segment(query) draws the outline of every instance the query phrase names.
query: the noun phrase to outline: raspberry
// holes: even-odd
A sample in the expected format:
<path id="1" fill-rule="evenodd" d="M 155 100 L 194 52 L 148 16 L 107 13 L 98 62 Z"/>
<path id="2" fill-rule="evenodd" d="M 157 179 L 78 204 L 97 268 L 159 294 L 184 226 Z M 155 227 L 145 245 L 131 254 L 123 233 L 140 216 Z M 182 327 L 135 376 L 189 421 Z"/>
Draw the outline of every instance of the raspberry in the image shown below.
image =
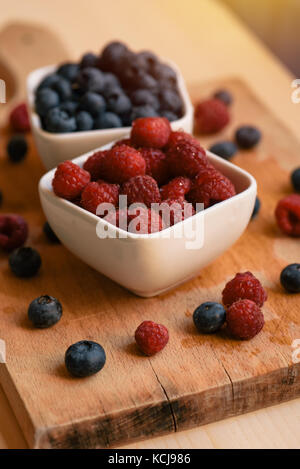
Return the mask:
<path id="1" fill-rule="evenodd" d="M 28 237 L 28 227 L 27 223 L 24 218 L 18 215 L 10 214 L 6 215 L 0 215 L 0 246 L 3 250 L 7 251 L 11 251 L 23 245 Z"/>
<path id="2" fill-rule="evenodd" d="M 167 144 L 171 131 L 170 123 L 166 118 L 160 117 L 147 117 L 141 118 L 135 120 L 132 125 L 131 138 L 132 142 L 137 146 L 158 148 L 162 148 Z"/>
<path id="3" fill-rule="evenodd" d="M 167 152 L 167 162 L 171 171 L 174 176 L 180 176 L 195 177 L 201 170 L 201 169 L 209 164 L 205 151 L 198 142 L 196 143 L 181 139 L 175 144 L 169 145 Z"/>
<path id="4" fill-rule="evenodd" d="M 125 182 L 131 178 L 140 175 L 145 175 L 146 167 L 146 163 L 140 152 L 133 148 L 126 145 L 121 145 L 111 149 L 106 156 L 103 163 L 103 178 L 108 181 L 112 183 L 121 183 Z"/>
<path id="5" fill-rule="evenodd" d="M 159 203 L 161 200 L 159 189 L 157 184 L 155 180 L 151 177 L 146 175 L 147 176 L 137 176 L 132 178 L 123 184 L 121 191 L 122 195 L 127 195 L 127 201 L 128 205 L 139 202 L 144 203 L 148 207 L 150 207 L 152 203 Z"/>
<path id="6" fill-rule="evenodd" d="M 230 119 L 229 113 L 227 107 L 220 99 L 213 98 L 202 101 L 196 105 L 195 112 L 195 119 L 196 127 L 199 133 L 208 134 L 217 132 L 224 128 L 228 123 Z"/>
<path id="7" fill-rule="evenodd" d="M 172 131 L 170 135 L 169 139 L 167 143 L 166 148 L 167 149 L 172 146 L 176 146 L 179 142 L 186 142 L 200 147 L 201 148 L 200 144 L 197 139 L 192 136 L 192 135 L 187 133 L 183 131 Z"/>
<path id="8" fill-rule="evenodd" d="M 267 299 L 267 294 L 260 282 L 251 272 L 245 272 L 243 273 L 237 273 L 235 277 L 230 281 L 226 285 L 222 293 L 223 303 L 227 307 L 239 300 L 245 299 L 250 300 L 254 302 L 261 307 Z"/>
<path id="9" fill-rule="evenodd" d="M 29 116 L 26 103 L 21 103 L 12 110 L 9 117 L 10 124 L 13 129 L 14 130 L 18 132 L 25 132 L 30 131 L 30 123 Z"/>
<path id="10" fill-rule="evenodd" d="M 116 206 L 118 202 L 119 191 L 119 187 L 118 185 L 106 183 L 107 182 L 90 182 L 84 189 L 81 195 L 81 201 L 80 203 L 83 208 L 95 214 L 97 213 L 97 208 L 100 204 L 104 203 L 108 203 L 112 204 Z"/>
<path id="11" fill-rule="evenodd" d="M 171 226 L 184 220 L 194 215 L 195 215 L 195 211 L 192 205 L 186 201 L 182 199 L 166 199 L 160 204 L 159 213 L 161 214 L 164 226 L 164 228 Z"/>
<path id="12" fill-rule="evenodd" d="M 122 145 L 132 146 L 132 144 L 130 138 L 125 138 L 120 140 L 119 140 L 115 142 L 112 148 L 121 146 Z"/>
<path id="13" fill-rule="evenodd" d="M 179 199 L 184 198 L 186 194 L 190 191 L 191 187 L 192 184 L 190 179 L 183 177 L 178 177 L 173 179 L 169 182 L 169 183 L 161 187 L 160 191 L 161 193 L 161 198 L 162 200 L 169 199 Z"/>
<path id="14" fill-rule="evenodd" d="M 103 165 L 104 159 L 108 152 L 109 151 L 97 151 L 86 160 L 83 166 L 84 170 L 88 171 L 91 175 L 92 180 L 95 180 L 100 179 L 103 173 Z"/>
<path id="15" fill-rule="evenodd" d="M 163 229 L 163 224 L 162 219 L 158 213 L 153 210 L 140 207 L 136 207 L 138 208 L 128 210 L 124 209 L 117 209 L 115 212 L 113 211 L 110 212 L 103 218 L 108 222 L 118 227 L 126 230 L 133 233 L 138 234 L 148 234 L 160 231 Z"/>
<path id="16" fill-rule="evenodd" d="M 188 200 L 194 204 L 203 203 L 205 208 L 206 208 L 214 204 L 230 198 L 236 194 L 233 183 L 226 177 L 214 168 L 212 167 L 207 167 L 200 172 L 193 182 L 191 190 L 187 195 Z"/>
<path id="17" fill-rule="evenodd" d="M 139 149 L 142 155 L 146 162 L 146 174 L 152 177 L 157 181 L 158 185 L 163 184 L 168 178 L 168 167 L 166 159 L 166 155 L 161 150 L 153 148 L 144 148 Z"/>
<path id="18" fill-rule="evenodd" d="M 77 165 L 70 161 L 66 161 L 59 164 L 57 168 L 52 182 L 52 186 L 55 194 L 60 197 L 70 200 L 74 199 L 79 196 L 84 188 L 90 181 L 90 173 L 81 168 Z"/>
<path id="19" fill-rule="evenodd" d="M 157 353 L 163 349 L 166 345 L 168 343 L 169 337 L 168 329 L 164 326 L 160 324 L 155 323 L 151 321 L 143 321 L 135 331 L 135 339 L 138 346 L 141 351 L 146 355 L 151 356 Z"/>
<path id="20" fill-rule="evenodd" d="M 256 303 L 252 301 L 247 299 L 243 299 L 233 303 L 227 311 L 226 316 L 227 323 L 229 330 L 234 337 L 241 339 L 251 339 L 260 332 L 264 325 L 264 317 L 262 312 L 259 307 Z"/>
<path id="21" fill-rule="evenodd" d="M 277 223 L 282 232 L 290 236 L 299 237 L 300 235 L 300 195 L 296 194 L 291 194 L 278 202 L 275 212 Z"/>

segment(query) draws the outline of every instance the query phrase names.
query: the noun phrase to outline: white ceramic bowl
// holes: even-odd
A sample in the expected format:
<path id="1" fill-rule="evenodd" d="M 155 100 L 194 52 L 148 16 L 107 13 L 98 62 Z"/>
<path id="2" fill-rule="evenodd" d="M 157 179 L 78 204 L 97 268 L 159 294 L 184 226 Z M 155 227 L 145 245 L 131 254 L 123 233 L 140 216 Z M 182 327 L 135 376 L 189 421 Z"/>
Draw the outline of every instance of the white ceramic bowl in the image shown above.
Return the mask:
<path id="1" fill-rule="evenodd" d="M 47 170 L 56 167 L 60 162 L 74 158 L 79 155 L 112 141 L 120 139 L 129 133 L 130 127 L 85 131 L 58 134 L 47 132 L 42 129 L 40 119 L 34 108 L 35 91 L 41 80 L 49 74 L 55 72 L 58 66 L 49 66 L 37 69 L 30 73 L 27 79 L 27 95 L 32 131 L 37 147 L 40 156 Z M 184 113 L 183 117 L 171 123 L 172 129 L 177 130 L 181 129 L 189 133 L 193 131 L 193 108 L 185 84 L 184 80 L 177 66 L 171 62 L 164 60 L 176 71 L 179 89 L 184 105 Z"/>
<path id="2" fill-rule="evenodd" d="M 254 206 L 256 194 L 256 181 L 249 173 L 209 152 L 208 156 L 213 165 L 231 179 L 236 188 L 237 195 L 196 214 L 196 215 L 160 232 L 147 235 L 127 233 L 125 238 L 120 238 L 125 232 L 74 204 L 56 196 L 52 190 L 52 181 L 55 169 L 50 171 L 41 178 L 39 185 L 40 200 L 45 214 L 51 226 L 64 245 L 79 258 L 98 271 L 138 295 L 145 297 L 155 296 L 172 288 L 197 275 L 202 268 L 214 260 L 231 246 L 241 235 L 249 222 Z M 89 152 L 73 161 L 81 166 L 93 152 Z M 105 239 L 99 238 L 96 231 L 100 229 L 103 233 L 104 229 L 112 236 Z M 101 149 L 109 148 L 110 144 Z"/>

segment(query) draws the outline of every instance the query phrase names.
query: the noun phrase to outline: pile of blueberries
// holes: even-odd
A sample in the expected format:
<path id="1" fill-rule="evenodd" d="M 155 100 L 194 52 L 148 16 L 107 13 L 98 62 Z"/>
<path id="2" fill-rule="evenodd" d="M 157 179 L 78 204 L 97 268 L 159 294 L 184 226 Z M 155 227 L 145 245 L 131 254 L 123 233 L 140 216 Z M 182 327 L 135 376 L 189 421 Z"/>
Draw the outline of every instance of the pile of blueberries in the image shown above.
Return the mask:
<path id="1" fill-rule="evenodd" d="M 183 103 L 178 88 L 176 72 L 169 66 L 159 60 L 155 54 L 149 51 L 134 53 L 122 42 L 111 42 L 102 51 L 99 56 L 89 52 L 83 56 L 79 64 L 75 63 L 64 63 L 53 73 L 45 77 L 37 88 L 35 96 L 35 109 L 40 117 L 43 129 L 49 132 L 59 133 L 123 127 L 130 126 L 133 120 L 140 117 L 164 116 L 171 122 L 183 116 Z"/>

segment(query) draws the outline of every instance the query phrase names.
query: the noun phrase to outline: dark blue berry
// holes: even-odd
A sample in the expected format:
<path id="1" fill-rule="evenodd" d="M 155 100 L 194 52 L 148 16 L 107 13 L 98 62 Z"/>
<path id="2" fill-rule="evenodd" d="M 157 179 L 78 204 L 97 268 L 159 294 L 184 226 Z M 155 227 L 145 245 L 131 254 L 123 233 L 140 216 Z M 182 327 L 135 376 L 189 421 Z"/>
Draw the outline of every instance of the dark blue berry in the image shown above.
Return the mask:
<path id="1" fill-rule="evenodd" d="M 142 51 L 137 54 L 136 54 L 138 62 L 141 68 L 142 68 L 146 71 L 152 73 L 152 72 L 154 68 L 158 63 L 158 59 L 156 55 L 150 51 Z"/>
<path id="2" fill-rule="evenodd" d="M 121 88 L 120 82 L 116 75 L 115 75 L 111 73 L 103 73 L 105 85 L 104 83 L 104 94 L 106 91 L 107 90 L 115 88 Z"/>
<path id="3" fill-rule="evenodd" d="M 106 104 L 104 98 L 100 95 L 96 93 L 92 92 L 86 92 L 82 97 L 80 101 L 80 108 L 88 112 L 92 115 L 94 116 L 104 112 L 106 108 Z"/>
<path id="4" fill-rule="evenodd" d="M 83 90 L 97 93 L 101 93 L 103 91 L 105 84 L 105 79 L 103 73 L 99 69 L 92 67 L 88 67 L 83 69 L 79 72 L 77 80 L 79 85 Z"/>
<path id="5" fill-rule="evenodd" d="M 174 112 L 176 114 L 178 114 L 182 112 L 183 104 L 181 97 L 179 96 L 178 92 L 168 88 L 165 88 L 160 91 L 160 101 L 161 107 L 162 109 Z"/>
<path id="6" fill-rule="evenodd" d="M 53 242 L 51 243 L 59 244 L 60 242 L 59 238 L 56 235 L 52 229 L 49 223 L 47 222 L 46 221 L 43 227 L 44 234 L 45 234 L 49 241 Z"/>
<path id="7" fill-rule="evenodd" d="M 93 118 L 92 118 L 91 114 L 86 111 L 81 111 L 77 113 L 76 118 L 77 130 L 80 131 L 87 131 L 92 129 L 94 124 Z"/>
<path id="8" fill-rule="evenodd" d="M 26 278 L 35 276 L 38 272 L 40 268 L 42 263 L 41 258 L 38 252 L 34 249 L 30 247 L 20 247 L 11 253 L 9 257 L 9 265 L 13 273 L 18 277 L 22 277 Z"/>
<path id="9" fill-rule="evenodd" d="M 54 73 L 53 74 L 47 75 L 40 83 L 36 91 L 37 92 L 44 88 L 52 88 L 53 84 L 54 86 L 60 78 L 58 74 Z"/>
<path id="10" fill-rule="evenodd" d="M 283 269 L 281 273 L 280 280 L 281 284 L 286 291 L 292 293 L 300 293 L 300 264 L 296 263 L 289 265 Z"/>
<path id="11" fill-rule="evenodd" d="M 291 181 L 295 191 L 298 192 L 300 192 L 300 167 L 299 167 L 292 172 L 291 177 Z"/>
<path id="12" fill-rule="evenodd" d="M 147 89 L 136 89 L 131 95 L 131 99 L 134 106 L 146 105 L 150 105 L 153 109 L 158 110 L 160 105 L 158 98 L 154 93 Z"/>
<path id="13" fill-rule="evenodd" d="M 115 41 L 106 45 L 102 52 L 100 60 L 100 66 L 102 70 L 113 72 L 118 72 L 120 69 L 120 65 L 123 58 L 129 53 L 127 46 L 123 43 Z"/>
<path id="14" fill-rule="evenodd" d="M 229 106 L 231 105 L 233 101 L 233 97 L 231 93 L 227 90 L 222 89 L 217 91 L 216 91 L 213 96 L 213 97 L 222 101 L 225 105 Z"/>
<path id="15" fill-rule="evenodd" d="M 28 317 L 35 327 L 40 328 L 47 328 L 52 326 L 57 323 L 60 319 L 62 315 L 62 306 L 60 302 L 55 298 L 47 295 L 44 295 L 37 298 L 30 303 L 28 310 Z"/>
<path id="16" fill-rule="evenodd" d="M 137 106 L 133 108 L 131 115 L 131 119 L 132 121 L 138 118 L 145 117 L 157 117 L 158 115 L 154 108 L 152 106 L 148 105 L 144 105 L 142 106 Z"/>
<path id="17" fill-rule="evenodd" d="M 177 78 L 176 73 L 173 69 L 173 68 L 166 64 L 161 63 L 157 63 L 154 68 L 153 75 L 159 82 L 164 83 L 168 86 L 169 85 L 175 86 L 177 82 Z"/>
<path id="18" fill-rule="evenodd" d="M 213 333 L 220 329 L 224 323 L 226 319 L 226 312 L 222 304 L 211 302 L 206 302 L 197 307 L 193 314 L 193 318 L 196 328 L 201 332 L 206 334 Z"/>
<path id="19" fill-rule="evenodd" d="M 57 92 L 49 88 L 43 88 L 37 92 L 35 100 L 35 105 L 36 111 L 41 117 L 45 117 L 49 110 L 53 108 L 58 106 L 60 102 L 60 100 L 59 96 Z"/>
<path id="20" fill-rule="evenodd" d="M 257 196 L 256 198 L 254 208 L 252 214 L 251 219 L 253 219 L 258 215 L 261 205 L 260 199 Z"/>
<path id="21" fill-rule="evenodd" d="M 107 99 L 107 106 L 108 110 L 114 113 L 119 115 L 120 114 L 128 113 L 131 109 L 131 102 L 127 95 L 125 95 L 122 91 L 121 93 L 117 92 L 112 92 Z"/>
<path id="22" fill-rule="evenodd" d="M 261 132 L 256 128 L 252 126 L 243 126 L 238 129 L 237 130 L 235 135 L 237 143 L 241 148 L 246 149 L 250 149 L 257 145 L 261 138 Z"/>
<path id="23" fill-rule="evenodd" d="M 70 115 L 73 116 L 78 108 L 78 104 L 79 105 L 77 101 L 69 100 L 62 103 L 61 103 L 59 107 L 61 111 L 65 111 L 66 112 Z"/>
<path id="24" fill-rule="evenodd" d="M 7 151 L 9 159 L 12 163 L 18 163 L 24 159 L 26 155 L 28 150 L 28 146 L 25 138 L 21 135 L 14 135 L 9 141 L 7 145 Z"/>
<path id="25" fill-rule="evenodd" d="M 117 128 L 122 127 L 122 122 L 119 116 L 118 115 L 111 112 L 106 112 L 102 114 L 101 114 L 95 118 L 94 123 L 94 129 L 102 129 Z"/>
<path id="26" fill-rule="evenodd" d="M 157 89 L 157 80 L 156 80 L 149 74 L 140 72 L 136 75 L 135 75 L 133 80 L 132 83 L 135 88 L 140 88 L 153 90 Z"/>
<path id="27" fill-rule="evenodd" d="M 234 155 L 238 150 L 237 146 L 234 142 L 228 141 L 223 141 L 213 144 L 209 149 L 210 151 L 223 158 L 227 160 L 228 160 L 234 156 Z"/>
<path id="28" fill-rule="evenodd" d="M 104 348 L 99 344 L 95 342 L 88 340 L 84 340 L 76 343 L 70 346 L 67 350 L 65 356 L 65 364 L 67 369 L 70 374 L 76 377 L 85 377 L 90 376 L 100 371 L 104 367 L 106 360 L 106 356 Z"/>
<path id="29" fill-rule="evenodd" d="M 52 85 L 51 89 L 56 92 L 57 92 L 61 100 L 63 101 L 71 99 L 72 95 L 72 87 L 70 82 L 64 78 L 59 76 L 59 80 L 58 80 Z"/>
<path id="30" fill-rule="evenodd" d="M 159 113 L 160 116 L 163 117 L 167 118 L 170 122 L 172 122 L 178 119 L 179 116 L 178 116 L 174 113 L 171 111 L 165 110 L 161 110 Z"/>
<path id="31" fill-rule="evenodd" d="M 47 131 L 54 133 L 63 133 L 72 132 L 76 130 L 76 122 L 75 117 L 71 116 L 66 112 L 61 110 L 58 106 L 57 108 L 50 109 L 50 110 L 47 114 L 45 120 L 45 127 Z"/>
<path id="32" fill-rule="evenodd" d="M 89 53 L 84 54 L 81 59 L 79 66 L 81 69 L 89 67 L 96 67 L 98 59 L 97 55 L 96 55 L 93 53 L 89 52 Z"/>
<path id="33" fill-rule="evenodd" d="M 67 80 L 71 82 L 74 82 L 76 79 L 79 69 L 79 65 L 74 63 L 64 63 L 58 68 L 57 73 L 58 74 L 65 78 Z"/>

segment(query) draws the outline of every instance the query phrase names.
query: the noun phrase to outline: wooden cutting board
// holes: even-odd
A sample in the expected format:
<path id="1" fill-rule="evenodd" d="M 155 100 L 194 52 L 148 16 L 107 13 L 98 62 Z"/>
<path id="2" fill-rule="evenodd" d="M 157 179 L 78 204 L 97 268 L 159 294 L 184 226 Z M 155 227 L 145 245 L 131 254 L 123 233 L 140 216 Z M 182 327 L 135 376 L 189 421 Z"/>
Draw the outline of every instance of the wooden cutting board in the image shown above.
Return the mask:
<path id="1" fill-rule="evenodd" d="M 196 279 L 168 293 L 152 299 L 138 298 L 94 271 L 72 255 L 62 245 L 51 245 L 41 232 L 44 219 L 38 199 L 37 184 L 43 170 L 31 138 L 29 156 L 23 163 L 13 166 L 7 162 L 4 149 L 9 132 L 2 128 L 0 136 L 0 187 L 5 195 L 1 211 L 20 213 L 28 220 L 30 228 L 29 244 L 38 249 L 43 259 L 43 268 L 37 278 L 25 280 L 15 278 L 9 270 L 6 255 L 0 254 L 0 337 L 6 341 L 8 363 L 0 365 L 0 379 L 30 446 L 36 448 L 85 448 L 114 446 L 207 423 L 295 398 L 300 395 L 300 365 L 292 362 L 293 341 L 300 338 L 300 296 L 285 294 L 279 284 L 280 271 L 287 263 L 300 261 L 300 241 L 282 236 L 276 226 L 273 215 L 277 200 L 290 193 L 289 171 L 300 163 L 300 144 L 260 102 L 245 84 L 232 79 L 192 87 L 190 92 L 194 98 L 205 97 L 221 85 L 231 90 L 235 98 L 231 123 L 221 136 L 200 139 L 205 146 L 218 139 L 231 137 L 237 125 L 249 123 L 257 125 L 263 131 L 263 141 L 255 151 L 239 153 L 233 161 L 253 174 L 257 179 L 262 208 L 258 218 L 252 222 L 236 245 L 198 275 Z M 199 335 L 193 326 L 192 311 L 203 301 L 220 301 L 224 283 L 238 271 L 250 270 L 259 277 L 268 290 L 269 298 L 263 309 L 266 321 L 263 331 L 252 341 L 229 340 L 225 331 L 213 336 Z M 69 344 L 82 339 L 92 339 L 101 343 L 107 352 L 107 364 L 100 373 L 88 379 L 74 379 L 67 374 L 64 365 L 64 354 Z M 152 358 L 143 357 L 137 350 L 133 338 L 136 327 L 145 318 L 165 324 L 170 331 L 170 342 L 163 352 Z M 47 330 L 35 330 L 29 324 L 26 314 L 29 301 L 42 294 L 50 294 L 60 299 L 64 308 L 63 319 L 54 327 Z"/>

